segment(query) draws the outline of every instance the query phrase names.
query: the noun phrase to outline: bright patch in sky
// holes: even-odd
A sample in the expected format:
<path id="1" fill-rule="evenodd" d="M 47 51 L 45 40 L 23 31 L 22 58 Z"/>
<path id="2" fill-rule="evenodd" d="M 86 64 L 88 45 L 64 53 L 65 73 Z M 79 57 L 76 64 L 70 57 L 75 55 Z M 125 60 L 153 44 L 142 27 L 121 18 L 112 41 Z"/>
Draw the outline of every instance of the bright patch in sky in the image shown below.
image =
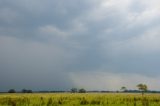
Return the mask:
<path id="1" fill-rule="evenodd" d="M 159 76 L 160 62 L 160 14 L 160 0 L 78 0 L 19 0 L 0 0 L 0 78 L 0 83 L 1 87 L 0 90 L 3 91 L 13 88 L 20 90 L 24 88 L 36 90 L 68 90 L 73 87 L 82 87 L 91 90 L 118 90 L 124 85 L 130 89 L 134 89 L 138 83 L 146 83 L 151 90 L 159 90 L 160 88 Z"/>

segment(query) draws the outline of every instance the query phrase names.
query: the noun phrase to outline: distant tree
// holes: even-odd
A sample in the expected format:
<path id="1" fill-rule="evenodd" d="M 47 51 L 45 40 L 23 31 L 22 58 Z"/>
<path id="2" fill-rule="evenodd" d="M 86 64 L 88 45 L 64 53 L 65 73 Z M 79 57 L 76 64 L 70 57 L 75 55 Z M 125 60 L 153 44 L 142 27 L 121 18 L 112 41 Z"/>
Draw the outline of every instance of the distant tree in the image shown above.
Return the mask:
<path id="1" fill-rule="evenodd" d="M 126 92 L 127 90 L 128 89 L 124 86 L 122 86 L 121 89 L 121 91 Z"/>
<path id="2" fill-rule="evenodd" d="M 23 90 L 20 92 L 25 93 L 28 91 L 26 89 L 21 89 Z"/>
<path id="3" fill-rule="evenodd" d="M 32 93 L 34 91 L 30 90 L 22 89 L 22 93 Z"/>
<path id="4" fill-rule="evenodd" d="M 31 90 L 27 90 L 27 93 L 33 93 L 33 91 Z"/>
<path id="5" fill-rule="evenodd" d="M 86 93 L 86 90 L 82 88 L 80 90 L 79 88 L 79 93 Z"/>
<path id="6" fill-rule="evenodd" d="M 77 88 L 72 88 L 71 91 L 71 93 L 75 93 L 79 91 L 78 90 Z"/>
<path id="7" fill-rule="evenodd" d="M 145 93 L 148 89 L 148 88 L 146 84 L 138 84 L 137 86 L 140 91 L 142 92 L 142 97 L 144 95 L 144 91 Z"/>
<path id="8" fill-rule="evenodd" d="M 7 92 L 10 93 L 15 93 L 17 92 L 13 89 L 11 89 Z"/>

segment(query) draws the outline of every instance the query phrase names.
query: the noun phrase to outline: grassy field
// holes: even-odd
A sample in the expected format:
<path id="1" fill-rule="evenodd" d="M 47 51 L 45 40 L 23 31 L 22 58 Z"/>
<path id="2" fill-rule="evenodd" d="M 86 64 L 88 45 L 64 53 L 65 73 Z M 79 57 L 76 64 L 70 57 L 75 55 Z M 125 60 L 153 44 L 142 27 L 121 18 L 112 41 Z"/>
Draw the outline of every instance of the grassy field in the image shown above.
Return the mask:
<path id="1" fill-rule="evenodd" d="M 77 93 L 74 94 L 70 93 L 55 93 L 43 94 L 37 93 L 39 94 L 0 94 L 0 106 L 160 106 L 160 95 L 158 94 L 145 94 L 143 98 L 141 94 L 136 94 L 118 93 L 87 93 L 83 94 Z"/>

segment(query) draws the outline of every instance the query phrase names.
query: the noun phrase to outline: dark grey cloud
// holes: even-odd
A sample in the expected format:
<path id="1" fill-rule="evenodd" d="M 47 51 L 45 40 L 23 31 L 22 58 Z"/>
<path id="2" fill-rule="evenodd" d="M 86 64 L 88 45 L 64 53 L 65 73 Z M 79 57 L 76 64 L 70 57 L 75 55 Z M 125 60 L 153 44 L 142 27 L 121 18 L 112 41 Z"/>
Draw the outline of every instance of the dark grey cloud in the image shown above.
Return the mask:
<path id="1" fill-rule="evenodd" d="M 12 87 L 17 89 L 26 88 L 37 90 L 48 90 L 53 89 L 58 90 L 60 89 L 65 90 L 75 86 L 86 87 L 90 85 L 89 82 L 91 83 L 92 87 L 97 85 L 89 81 L 83 85 L 83 81 L 79 78 L 84 75 L 84 80 L 92 80 L 92 75 L 94 75 L 101 79 L 96 83 L 102 82 L 102 86 L 104 83 L 102 80 L 109 80 L 106 84 L 111 85 L 109 81 L 115 77 L 115 81 L 110 89 L 117 85 L 126 84 L 126 82 L 122 79 L 124 75 L 133 75 L 138 78 L 142 77 L 143 78 L 137 81 L 148 81 L 157 83 L 159 70 L 159 51 L 160 53 L 159 42 L 160 38 L 159 33 L 160 26 L 159 21 L 160 14 L 158 5 L 159 1 L 155 0 L 151 2 L 143 0 L 142 1 L 124 0 L 117 1 L 115 0 L 102 1 L 94 0 L 45 0 L 47 1 L 39 0 L 16 0 L 12 1 L 8 0 L 0 0 L 0 51 L 1 49 L 0 58 L 0 85 L 3 86 L 1 90 L 12 88 Z M 153 89 L 158 89 L 160 87 L 153 84 Z M 108 73 L 111 75 L 110 80 L 106 78 Z M 99 86 L 101 87 L 96 89 L 103 89 L 107 87 Z M 120 78 L 121 82 L 115 82 Z M 127 77 L 126 80 L 132 80 Z M 106 77 L 102 76 L 106 74 Z M 88 75 L 90 78 L 87 79 Z"/>

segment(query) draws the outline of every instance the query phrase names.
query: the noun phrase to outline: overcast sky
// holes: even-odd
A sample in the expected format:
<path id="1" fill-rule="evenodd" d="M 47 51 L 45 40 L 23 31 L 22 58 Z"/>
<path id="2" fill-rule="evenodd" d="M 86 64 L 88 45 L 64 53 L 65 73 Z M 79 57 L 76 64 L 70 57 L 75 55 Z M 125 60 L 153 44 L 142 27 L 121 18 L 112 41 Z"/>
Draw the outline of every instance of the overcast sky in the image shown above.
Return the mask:
<path id="1" fill-rule="evenodd" d="M 82 88 L 89 90 L 119 90 L 121 86 L 125 86 L 129 89 L 136 89 L 136 85 L 139 83 L 144 83 L 148 85 L 149 89 L 154 90 L 160 90 L 160 0 L 0 0 L 0 90 L 3 91 L 13 88 L 19 90 L 24 89 L 22 88 L 37 90 L 68 90 L 73 87 Z"/>

